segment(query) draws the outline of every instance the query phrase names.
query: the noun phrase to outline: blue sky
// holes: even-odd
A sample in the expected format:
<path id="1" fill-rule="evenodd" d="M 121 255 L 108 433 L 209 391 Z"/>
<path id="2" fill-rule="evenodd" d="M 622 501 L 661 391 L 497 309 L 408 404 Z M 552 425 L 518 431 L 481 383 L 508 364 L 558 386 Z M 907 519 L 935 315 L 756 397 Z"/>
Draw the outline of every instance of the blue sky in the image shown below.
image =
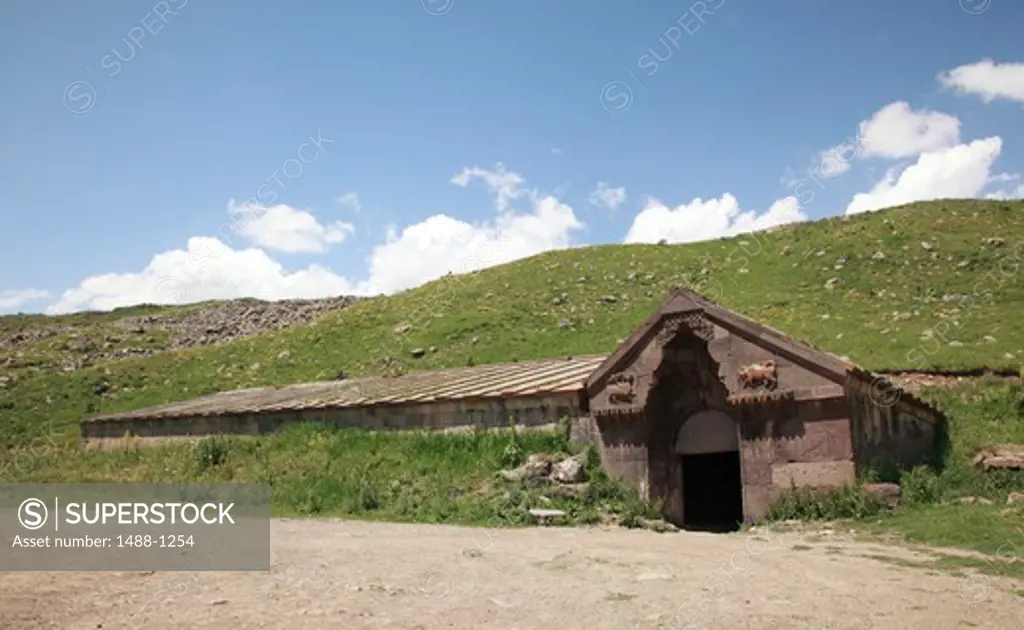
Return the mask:
<path id="1" fill-rule="evenodd" d="M 1024 4 L 1007 0 L 927 0 L 847 2 L 719 0 L 643 3 L 602 0 L 407 0 L 402 2 L 122 1 L 102 5 L 11 3 L 0 23 L 0 69 L 6 94 L 0 149 L 3 176 L 0 311 L 57 312 L 240 296 L 275 298 L 390 292 L 418 285 L 450 270 L 458 273 L 555 248 L 594 243 L 702 240 L 790 221 L 863 211 L 916 199 L 1024 195 L 1024 42 Z"/>

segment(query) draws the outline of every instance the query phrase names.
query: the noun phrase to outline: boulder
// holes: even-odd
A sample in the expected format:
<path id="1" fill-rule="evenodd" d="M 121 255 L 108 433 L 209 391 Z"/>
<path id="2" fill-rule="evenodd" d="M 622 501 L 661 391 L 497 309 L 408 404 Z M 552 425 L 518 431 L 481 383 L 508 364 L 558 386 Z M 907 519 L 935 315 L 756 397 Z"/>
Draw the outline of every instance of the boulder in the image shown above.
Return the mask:
<path id="1" fill-rule="evenodd" d="M 1011 492 L 1008 496 L 1007 500 L 1007 504 L 1024 503 L 1024 493 L 1015 492 Z"/>
<path id="2" fill-rule="evenodd" d="M 572 456 L 552 466 L 551 476 L 552 480 L 565 484 L 574 484 L 584 481 L 586 477 L 585 467 L 581 456 Z"/>
<path id="3" fill-rule="evenodd" d="M 500 476 L 505 479 L 511 481 L 526 481 L 538 478 L 547 477 L 551 471 L 552 465 L 551 461 L 543 456 L 534 454 L 529 456 L 526 462 L 515 469 L 509 470 L 501 471 Z"/>

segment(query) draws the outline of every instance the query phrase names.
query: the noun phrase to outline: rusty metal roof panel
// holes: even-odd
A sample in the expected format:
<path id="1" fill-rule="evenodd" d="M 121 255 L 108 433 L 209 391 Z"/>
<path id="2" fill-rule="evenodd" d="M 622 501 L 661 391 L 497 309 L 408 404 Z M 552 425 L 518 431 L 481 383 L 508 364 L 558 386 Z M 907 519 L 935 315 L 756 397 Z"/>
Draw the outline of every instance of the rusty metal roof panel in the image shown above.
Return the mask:
<path id="1" fill-rule="evenodd" d="M 501 398 L 571 393 L 581 390 L 587 377 L 604 360 L 605 356 L 585 356 L 565 359 L 552 359 L 520 363 L 498 364 L 418 372 L 392 378 L 365 378 L 246 389 L 224 392 L 185 401 L 122 413 L 94 417 L 89 421 L 169 418 L 174 417 L 358 407 L 401 404 L 421 404 L 472 399 Z"/>

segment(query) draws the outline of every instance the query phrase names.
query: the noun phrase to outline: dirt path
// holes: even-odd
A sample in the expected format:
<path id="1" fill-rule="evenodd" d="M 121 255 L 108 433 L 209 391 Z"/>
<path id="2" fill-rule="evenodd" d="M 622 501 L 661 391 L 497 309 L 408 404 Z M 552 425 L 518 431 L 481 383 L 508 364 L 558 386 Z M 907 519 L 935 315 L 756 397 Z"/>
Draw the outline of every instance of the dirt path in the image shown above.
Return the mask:
<path id="1" fill-rule="evenodd" d="M 1012 592 L 1022 585 L 987 577 L 969 578 L 895 565 L 866 556 L 913 559 L 912 551 L 836 539 L 823 540 L 789 535 L 714 534 L 548 528 L 500 530 L 338 521 L 285 521 L 273 523 L 273 570 L 268 574 L 224 573 L 103 573 L 0 574 L 0 628 L 283 628 L 394 629 L 487 628 L 504 630 L 544 628 L 624 629 L 631 628 L 851 629 L 886 628 L 1021 628 L 1024 623 L 1024 598 Z"/>

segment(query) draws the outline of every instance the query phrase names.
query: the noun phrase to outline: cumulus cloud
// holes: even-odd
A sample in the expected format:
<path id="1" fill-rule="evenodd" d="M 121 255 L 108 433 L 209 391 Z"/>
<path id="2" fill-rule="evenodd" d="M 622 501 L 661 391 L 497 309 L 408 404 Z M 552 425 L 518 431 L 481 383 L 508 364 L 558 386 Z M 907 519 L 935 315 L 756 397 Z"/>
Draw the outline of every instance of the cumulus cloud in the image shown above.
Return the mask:
<path id="1" fill-rule="evenodd" d="M 352 224 L 339 221 L 328 225 L 322 225 L 312 213 L 285 205 L 264 206 L 253 203 L 238 203 L 232 200 L 227 207 L 232 218 L 234 231 L 261 247 L 287 253 L 320 253 L 326 251 L 332 245 L 342 242 L 355 231 Z"/>
<path id="2" fill-rule="evenodd" d="M 952 198 L 976 197 L 991 181 L 990 171 L 1002 148 L 1002 140 L 998 137 L 991 137 L 937 151 L 923 153 L 916 162 L 902 170 L 894 168 L 868 192 L 856 194 L 846 209 L 846 214 L 854 214 L 919 201 Z"/>
<path id="3" fill-rule="evenodd" d="M 976 63 L 962 65 L 938 75 L 938 81 L 943 87 L 967 94 L 979 96 L 986 104 L 998 99 L 1004 99 L 1024 103 L 1024 63 L 998 63 L 991 59 L 984 59 Z"/>
<path id="4" fill-rule="evenodd" d="M 50 296 L 49 291 L 31 288 L 25 289 L 0 291 L 0 312 L 14 311 L 28 303 L 47 298 Z"/>
<path id="5" fill-rule="evenodd" d="M 654 243 L 663 239 L 671 243 L 685 243 L 712 239 L 765 229 L 783 224 L 806 220 L 806 216 L 802 210 L 796 197 L 791 196 L 776 200 L 766 212 L 742 211 L 737 200 L 730 192 L 719 197 L 706 200 L 697 198 L 686 204 L 671 208 L 656 199 L 650 199 L 634 219 L 625 239 L 625 243 Z"/>
<path id="6" fill-rule="evenodd" d="M 264 251 L 258 248 L 234 249 L 219 239 L 210 237 L 191 237 L 185 249 L 178 249 L 156 254 L 142 271 L 135 273 L 114 273 L 92 276 L 73 289 L 66 291 L 48 310 L 51 314 L 85 310 L 105 310 L 142 303 L 175 304 L 239 297 L 253 297 L 262 299 L 311 298 L 360 293 L 360 287 L 318 265 L 292 272 L 287 271 Z"/>
<path id="7" fill-rule="evenodd" d="M 252 296 L 261 299 L 312 298 L 342 295 L 373 295 L 411 288 L 450 273 L 464 273 L 570 245 L 572 233 L 584 227 L 570 207 L 551 195 L 542 195 L 523 187 L 525 179 L 499 165 L 493 171 L 475 166 L 465 169 L 451 181 L 463 187 L 479 179 L 491 195 L 497 212 L 487 220 L 471 223 L 441 213 L 401 229 L 389 228 L 384 242 L 372 249 L 366 276 L 355 281 L 316 264 L 290 272 L 264 250 L 309 251 L 344 238 L 345 228 L 321 226 L 311 214 L 280 206 L 268 208 L 232 205 L 240 219 L 251 219 L 250 223 L 236 222 L 225 235 L 229 241 L 204 236 L 189 238 L 186 248 L 156 254 L 142 271 L 105 274 L 88 278 L 77 287 L 63 293 L 47 312 L 60 313 L 82 310 L 104 310 L 141 303 L 174 304 Z M 232 248 L 231 237 L 237 233 L 253 240 L 260 247 Z M 512 208 L 512 200 L 527 199 L 529 207 L 519 212 Z"/>
<path id="8" fill-rule="evenodd" d="M 588 201 L 592 204 L 610 210 L 616 210 L 626 199 L 626 189 L 623 187 L 612 187 L 607 183 L 602 181 L 598 183 L 597 188 L 589 194 Z"/>
<path id="9" fill-rule="evenodd" d="M 386 243 L 375 248 L 371 257 L 369 285 L 374 292 L 388 293 L 413 287 L 451 272 L 458 274 L 509 262 L 550 250 L 569 247 L 572 232 L 582 228 L 571 207 L 551 196 L 539 196 L 533 200 L 532 210 L 524 213 L 502 213 L 496 220 L 475 225 L 446 215 L 436 215 L 400 231 L 390 230 Z"/>
<path id="10" fill-rule="evenodd" d="M 960 121 L 954 116 L 926 109 L 913 110 L 906 101 L 898 101 L 889 104 L 877 111 L 869 118 L 859 123 L 857 137 L 848 139 L 842 143 L 821 152 L 819 156 L 821 173 L 828 177 L 836 176 L 850 169 L 852 161 L 861 158 L 873 158 L 897 159 L 917 156 L 924 152 L 946 148 L 956 145 L 960 140 Z"/>

